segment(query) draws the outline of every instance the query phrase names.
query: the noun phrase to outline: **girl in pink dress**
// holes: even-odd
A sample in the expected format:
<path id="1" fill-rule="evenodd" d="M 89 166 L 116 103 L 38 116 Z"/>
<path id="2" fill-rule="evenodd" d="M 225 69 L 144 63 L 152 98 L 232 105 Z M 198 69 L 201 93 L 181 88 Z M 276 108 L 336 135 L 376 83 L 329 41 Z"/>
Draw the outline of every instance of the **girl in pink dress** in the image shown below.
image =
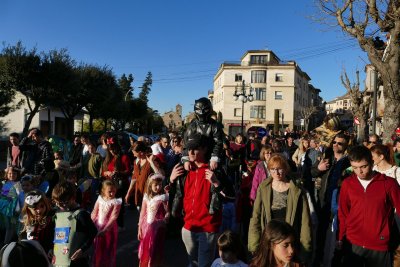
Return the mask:
<path id="1" fill-rule="evenodd" d="M 138 234 L 138 238 L 140 241 L 138 255 L 140 262 L 140 267 L 149 267 L 160 266 L 163 260 L 164 242 L 166 230 L 166 223 L 169 219 L 168 206 L 168 194 L 163 191 L 162 182 L 165 177 L 160 174 L 152 174 L 148 179 L 146 190 L 146 192 L 143 198 L 142 207 L 139 220 Z"/>
<path id="2" fill-rule="evenodd" d="M 98 234 L 94 240 L 94 244 L 93 267 L 102 266 L 107 266 L 111 267 L 116 266 L 116 255 L 118 232 L 117 220 L 120 210 L 122 202 L 121 198 L 116 199 L 115 196 L 117 188 L 115 183 L 111 180 L 105 180 L 103 183 L 101 193 L 96 202 L 92 212 L 91 217 L 98 230 Z"/>

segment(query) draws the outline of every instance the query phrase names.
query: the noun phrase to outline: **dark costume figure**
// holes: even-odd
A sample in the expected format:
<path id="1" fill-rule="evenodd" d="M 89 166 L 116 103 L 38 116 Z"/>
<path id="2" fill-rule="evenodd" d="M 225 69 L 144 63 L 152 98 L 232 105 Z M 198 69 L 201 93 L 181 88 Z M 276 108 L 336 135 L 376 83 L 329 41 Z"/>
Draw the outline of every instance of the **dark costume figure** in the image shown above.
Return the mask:
<path id="1" fill-rule="evenodd" d="M 182 160 L 183 162 L 188 161 L 188 151 L 186 145 L 194 134 L 198 133 L 208 138 L 209 148 L 210 157 L 211 164 L 220 162 L 221 158 L 221 154 L 223 149 L 223 133 L 222 128 L 218 125 L 217 121 L 211 118 L 212 110 L 212 106 L 211 101 L 207 98 L 203 97 L 195 101 L 194 110 L 196 118 L 191 121 L 184 135 L 184 148 Z"/>

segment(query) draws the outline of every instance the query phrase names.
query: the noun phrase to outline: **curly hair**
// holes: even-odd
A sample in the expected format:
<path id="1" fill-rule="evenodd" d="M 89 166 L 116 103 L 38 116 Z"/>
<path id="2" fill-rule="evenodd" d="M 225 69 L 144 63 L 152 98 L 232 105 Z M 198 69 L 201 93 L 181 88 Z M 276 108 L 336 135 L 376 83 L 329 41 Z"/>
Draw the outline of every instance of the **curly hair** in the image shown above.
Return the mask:
<path id="1" fill-rule="evenodd" d="M 44 193 L 38 190 L 34 190 L 26 194 L 26 197 L 33 196 L 40 196 L 40 200 L 31 206 L 30 206 L 25 202 L 23 207 L 21 213 L 23 216 L 23 224 L 24 226 L 21 232 L 22 232 L 26 231 L 28 226 L 37 224 L 38 223 L 40 224 L 41 222 L 32 212 L 31 208 L 36 208 L 39 204 L 43 203 L 45 205 L 46 209 L 44 217 L 41 219 L 45 219 L 47 215 L 51 210 L 51 204 L 49 200 Z"/>

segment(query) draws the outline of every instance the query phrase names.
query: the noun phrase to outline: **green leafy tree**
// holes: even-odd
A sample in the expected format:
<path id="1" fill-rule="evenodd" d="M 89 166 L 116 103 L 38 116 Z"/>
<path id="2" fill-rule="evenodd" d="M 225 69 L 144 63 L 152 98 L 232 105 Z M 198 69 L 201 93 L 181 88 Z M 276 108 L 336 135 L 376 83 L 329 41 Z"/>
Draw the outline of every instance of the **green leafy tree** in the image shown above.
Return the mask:
<path id="1" fill-rule="evenodd" d="M 145 117 L 141 119 L 142 131 L 143 132 L 149 134 L 157 133 L 161 132 L 164 126 L 164 124 L 163 120 L 158 111 L 159 110 L 154 110 L 151 108 L 147 108 L 147 111 Z"/>
<path id="2" fill-rule="evenodd" d="M 125 95 L 124 99 L 127 100 L 132 100 L 133 98 L 134 89 L 132 85 L 134 78 L 132 74 L 129 74 L 127 78 L 126 74 L 123 74 L 119 80 L 118 78 L 118 85 L 119 87 Z"/>
<path id="3" fill-rule="evenodd" d="M 14 96 L 14 92 L 18 92 L 23 95 L 29 109 L 23 131 L 23 135 L 26 135 L 31 124 L 33 118 L 37 113 L 41 107 L 49 103 L 49 95 L 44 78 L 42 64 L 42 57 L 35 48 L 28 50 L 22 44 L 19 40 L 15 45 L 8 45 L 3 48 L 0 57 L 1 58 L 0 63 L 1 80 L 0 82 L 1 92 L 4 92 L 1 98 L 4 102 L 9 100 L 11 96 Z M 16 108 L 21 102 L 14 107 L 10 104 L 5 106 L 3 104 L 3 113 L 8 112 L 14 108 Z"/>
<path id="4" fill-rule="evenodd" d="M 150 72 L 148 72 L 144 82 L 141 88 L 143 88 L 142 89 L 139 95 L 139 98 L 147 104 L 148 102 L 148 96 L 151 90 L 152 82 L 152 73 Z"/>
<path id="5" fill-rule="evenodd" d="M 134 105 L 134 101 L 133 92 L 134 88 L 132 84 L 134 80 L 132 73 L 128 75 L 124 74 L 118 79 L 117 84 L 119 93 L 122 97 L 116 109 L 115 115 L 113 118 L 112 125 L 113 129 L 118 131 L 122 131 L 126 129 L 131 123 L 135 114 L 132 113 L 132 105 Z"/>
<path id="6" fill-rule="evenodd" d="M 101 114 L 107 112 L 106 110 L 115 108 L 113 105 L 109 105 L 108 100 L 114 98 L 115 90 L 117 90 L 117 86 L 115 77 L 112 72 L 110 68 L 106 66 L 101 67 L 92 65 L 83 65 L 78 68 L 78 72 L 80 77 L 80 87 L 82 91 L 87 93 L 87 100 L 85 106 L 89 116 L 89 133 L 93 133 L 93 122 L 95 118 L 100 118 Z"/>
<path id="7" fill-rule="evenodd" d="M 43 66 L 44 74 L 47 88 L 49 89 L 47 91 L 50 95 L 50 101 L 45 104 L 60 108 L 66 119 L 67 134 L 67 138 L 72 138 L 73 134 L 74 121 L 74 117 L 80 113 L 88 100 L 88 95 L 86 90 L 80 86 L 80 81 L 79 70 L 76 66 L 76 62 L 71 58 L 66 49 L 59 50 L 52 50 L 44 55 Z"/>
<path id="8" fill-rule="evenodd" d="M 145 80 L 140 88 L 141 88 L 141 92 L 139 93 L 138 102 L 136 105 L 136 109 L 132 111 L 135 113 L 133 114 L 137 114 L 137 118 L 136 118 L 134 123 L 137 125 L 140 125 L 140 129 L 142 133 L 148 133 L 149 129 L 150 129 L 149 125 L 151 124 L 150 121 L 153 116 L 152 110 L 148 108 L 148 96 L 151 90 L 152 82 L 152 73 L 148 72 L 146 76 Z M 144 108 L 144 113 L 138 113 L 143 110 Z"/>
<path id="9" fill-rule="evenodd" d="M 7 61 L 5 57 L 1 56 L 0 57 L 0 117 L 6 116 L 8 114 L 18 108 L 20 104 L 22 104 L 22 100 L 16 104 L 13 100 L 15 96 L 16 92 L 12 86 L 10 89 L 12 78 L 8 72 L 7 69 Z"/>
<path id="10" fill-rule="evenodd" d="M 92 133 L 100 133 L 104 131 L 104 121 L 100 119 L 94 119 L 92 123 Z M 83 132 L 90 132 L 89 125 L 89 123 L 84 123 L 83 128 Z"/>

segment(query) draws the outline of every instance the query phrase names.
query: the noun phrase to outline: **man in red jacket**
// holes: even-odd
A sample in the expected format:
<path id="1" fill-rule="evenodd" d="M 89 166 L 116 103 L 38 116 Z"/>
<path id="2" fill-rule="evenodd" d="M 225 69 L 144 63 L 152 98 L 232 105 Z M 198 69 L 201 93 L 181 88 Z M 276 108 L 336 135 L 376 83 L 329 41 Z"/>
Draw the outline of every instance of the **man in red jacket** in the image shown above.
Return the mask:
<path id="1" fill-rule="evenodd" d="M 184 225 L 182 231 L 182 238 L 186 248 L 191 266 L 209 267 L 214 259 L 218 232 L 222 222 L 222 205 L 223 197 L 231 195 L 232 190 L 224 176 L 218 169 L 212 171 L 208 163 L 210 159 L 210 155 L 207 150 L 212 147 L 209 145 L 207 137 L 199 134 L 193 134 L 188 140 L 186 146 L 188 150 L 188 155 L 190 163 L 190 169 L 186 175 L 182 164 L 177 164 L 173 169 L 170 178 L 172 184 L 177 183 L 179 177 L 185 176 L 182 180 L 183 188 L 183 203 Z"/>
<path id="2" fill-rule="evenodd" d="M 348 157 L 354 172 L 351 176 L 343 181 L 339 197 L 339 208 L 338 212 L 339 220 L 339 234 L 337 244 L 338 248 L 343 247 L 345 256 L 344 261 L 344 266 L 349 266 L 353 267 L 362 266 L 377 266 L 381 267 L 392 266 L 391 253 L 389 246 L 391 235 L 395 226 L 394 221 L 394 209 L 400 212 L 400 187 L 396 180 L 379 173 L 372 171 L 373 163 L 371 152 L 365 146 L 356 146 L 349 152 Z M 342 246 L 344 241 L 350 246 Z"/>

